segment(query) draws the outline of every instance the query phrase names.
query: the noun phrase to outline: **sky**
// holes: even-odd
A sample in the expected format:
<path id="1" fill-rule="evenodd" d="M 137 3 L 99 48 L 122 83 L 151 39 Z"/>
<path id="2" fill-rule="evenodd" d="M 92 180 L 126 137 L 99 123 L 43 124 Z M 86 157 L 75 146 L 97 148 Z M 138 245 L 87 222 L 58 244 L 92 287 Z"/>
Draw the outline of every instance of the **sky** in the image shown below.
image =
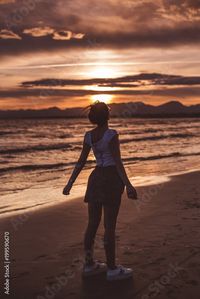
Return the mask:
<path id="1" fill-rule="evenodd" d="M 0 0 L 0 109 L 40 109 L 57 106 L 63 109 L 70 107 L 83 107 L 97 100 L 113 103 L 139 101 L 154 105 L 159 105 L 165 102 L 174 100 L 179 101 L 186 105 L 192 105 L 200 103 L 200 56 L 199 52 L 200 38 L 200 0 L 83 0 L 26 0 Z"/>

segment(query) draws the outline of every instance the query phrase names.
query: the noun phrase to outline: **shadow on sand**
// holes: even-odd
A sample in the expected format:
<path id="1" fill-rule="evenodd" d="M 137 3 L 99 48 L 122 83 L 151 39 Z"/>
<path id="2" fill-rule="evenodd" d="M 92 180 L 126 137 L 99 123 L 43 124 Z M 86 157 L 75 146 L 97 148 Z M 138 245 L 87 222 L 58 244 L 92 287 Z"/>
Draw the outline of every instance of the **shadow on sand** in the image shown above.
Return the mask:
<path id="1" fill-rule="evenodd" d="M 105 275 L 102 274 L 97 276 L 88 278 L 82 280 L 81 295 L 81 299 L 105 299 L 109 298 L 109 299 L 113 298 L 118 299 L 134 299 L 134 283 L 133 278 L 131 278 L 121 281 L 114 281 L 110 282 L 106 281 Z"/>

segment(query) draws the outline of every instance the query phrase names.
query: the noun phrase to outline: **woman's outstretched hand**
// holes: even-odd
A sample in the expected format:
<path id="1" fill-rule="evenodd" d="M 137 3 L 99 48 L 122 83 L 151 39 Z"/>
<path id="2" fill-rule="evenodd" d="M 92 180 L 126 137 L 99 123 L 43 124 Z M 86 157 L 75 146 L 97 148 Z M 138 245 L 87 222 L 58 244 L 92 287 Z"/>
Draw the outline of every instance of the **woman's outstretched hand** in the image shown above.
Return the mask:
<path id="1" fill-rule="evenodd" d="M 64 187 L 63 191 L 63 195 L 69 195 L 70 193 L 70 191 L 73 185 L 72 183 L 68 182 L 66 186 Z"/>
<path id="2" fill-rule="evenodd" d="M 132 184 L 130 184 L 126 186 L 126 189 L 128 198 L 132 199 L 137 200 L 137 192 L 135 188 L 134 188 Z"/>

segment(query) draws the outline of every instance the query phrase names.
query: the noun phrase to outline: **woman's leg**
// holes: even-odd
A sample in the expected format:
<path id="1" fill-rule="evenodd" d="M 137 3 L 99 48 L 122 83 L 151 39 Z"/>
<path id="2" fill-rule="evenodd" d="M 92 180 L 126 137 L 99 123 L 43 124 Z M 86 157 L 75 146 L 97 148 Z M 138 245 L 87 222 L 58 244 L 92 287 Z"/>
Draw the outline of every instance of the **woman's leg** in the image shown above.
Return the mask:
<path id="1" fill-rule="evenodd" d="M 92 265 L 94 261 L 93 260 L 93 249 L 94 241 L 99 224 L 100 224 L 102 212 L 102 204 L 98 203 L 88 203 L 88 225 L 85 234 L 84 242 L 85 256 L 85 261 L 86 265 Z"/>
<path id="2" fill-rule="evenodd" d="M 121 201 L 119 201 L 119 203 L 115 205 L 111 206 L 113 205 L 104 206 L 104 225 L 105 229 L 104 240 L 104 245 L 106 256 L 107 261 L 107 265 L 109 269 L 115 269 L 116 265 L 115 264 L 115 231 L 117 218 Z"/>

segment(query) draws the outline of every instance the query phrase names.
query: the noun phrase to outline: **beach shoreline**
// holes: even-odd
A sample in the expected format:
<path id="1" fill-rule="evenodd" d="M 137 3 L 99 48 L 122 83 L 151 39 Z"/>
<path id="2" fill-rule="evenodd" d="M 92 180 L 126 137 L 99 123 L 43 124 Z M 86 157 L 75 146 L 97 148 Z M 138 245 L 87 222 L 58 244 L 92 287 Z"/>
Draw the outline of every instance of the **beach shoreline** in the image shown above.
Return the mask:
<path id="1" fill-rule="evenodd" d="M 199 226 L 200 222 L 199 208 L 200 190 L 199 184 L 200 172 L 193 172 L 182 175 L 173 176 L 169 182 L 138 188 L 140 201 L 129 201 L 124 194 L 117 227 L 117 251 L 118 261 L 123 264 L 134 268 L 134 285 L 126 286 L 122 298 L 136 298 L 147 299 L 153 291 L 152 283 L 158 280 L 161 286 L 153 289 L 155 294 L 159 293 L 154 298 L 197 299 L 200 291 L 199 278 L 200 269 L 198 265 L 200 248 Z M 2 237 L 5 232 L 9 232 L 10 238 L 10 266 L 11 270 L 10 283 L 10 298 L 21 299 L 36 299 L 47 298 L 47 292 L 52 292 L 52 298 L 60 299 L 67 298 L 111 298 L 110 291 L 103 278 L 100 289 L 98 281 L 94 281 L 95 288 L 91 289 L 81 282 L 80 274 L 83 260 L 82 241 L 85 228 L 87 224 L 87 206 L 81 197 L 70 201 L 61 202 L 53 206 L 40 209 L 26 213 L 0 219 Z M 102 223 L 97 235 L 96 248 L 97 259 L 104 260 L 104 255 L 102 239 L 103 235 Z M 169 280 L 166 286 L 159 278 L 179 263 L 183 263 L 174 279 L 170 277 L 164 278 Z M 122 294 L 113 290 L 115 298 L 121 298 Z M 60 287 L 57 291 L 52 287 L 57 283 Z"/>
<path id="2" fill-rule="evenodd" d="M 26 188 L 20 191 L 10 193 L 1 195 L 0 219 L 11 218 L 16 216 L 23 218 L 24 213 L 25 215 L 36 212 L 41 209 L 46 209 L 62 204 L 76 200 L 82 197 L 86 190 L 87 179 L 93 168 L 83 172 L 73 188 L 69 196 L 63 196 L 62 192 L 65 182 L 62 177 L 57 184 L 55 180 L 55 183 L 49 188 L 49 182 L 46 177 L 46 183 L 41 184 L 36 184 L 31 188 Z M 163 184 L 170 181 L 175 177 L 189 173 L 198 172 L 200 171 L 199 169 L 191 169 L 187 170 L 163 175 L 151 175 L 135 176 L 129 175 L 129 179 L 136 188 L 143 188 Z M 61 183 L 62 178 L 63 184 Z"/>

